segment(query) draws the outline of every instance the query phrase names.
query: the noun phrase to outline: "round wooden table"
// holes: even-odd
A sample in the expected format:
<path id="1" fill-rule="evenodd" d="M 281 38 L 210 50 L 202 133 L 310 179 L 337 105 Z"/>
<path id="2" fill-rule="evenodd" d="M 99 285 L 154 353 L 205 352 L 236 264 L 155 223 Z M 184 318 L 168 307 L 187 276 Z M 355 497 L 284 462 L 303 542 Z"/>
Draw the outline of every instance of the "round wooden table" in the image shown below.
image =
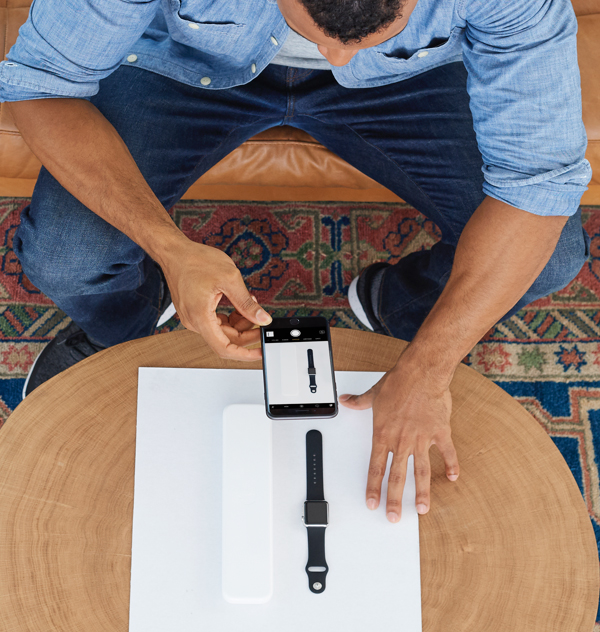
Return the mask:
<path id="1" fill-rule="evenodd" d="M 0 432 L 0 630 L 8 632 L 127 632 L 128 620 L 136 417 L 137 375 L 139 366 L 261 369 L 259 363 L 246 364 L 223 361 L 214 355 L 199 336 L 185 330 L 129 342 L 94 355 L 39 387 L 14 412 Z M 497 386 L 468 367 L 460 365 L 452 385 L 453 403 L 452 430 L 462 472 L 456 484 L 447 480 L 438 448 L 431 448 L 432 471 L 431 510 L 420 520 L 423 631 L 430 632 L 592 632 L 598 604 L 599 568 L 595 538 L 586 507 L 569 468 L 547 434 L 526 410 Z M 333 333 L 335 367 L 339 370 L 381 371 L 391 368 L 406 343 L 366 332 L 335 329 Z"/>

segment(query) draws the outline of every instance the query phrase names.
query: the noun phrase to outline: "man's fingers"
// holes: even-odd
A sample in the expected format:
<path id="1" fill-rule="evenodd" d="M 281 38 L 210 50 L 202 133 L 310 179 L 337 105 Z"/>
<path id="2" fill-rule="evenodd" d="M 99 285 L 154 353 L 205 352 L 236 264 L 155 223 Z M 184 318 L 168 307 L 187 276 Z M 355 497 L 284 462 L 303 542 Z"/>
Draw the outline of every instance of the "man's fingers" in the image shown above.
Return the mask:
<path id="1" fill-rule="evenodd" d="M 380 390 L 387 377 L 387 373 L 372 387 L 367 391 L 361 395 L 343 394 L 339 396 L 339 402 L 345 406 L 352 409 L 359 410 L 367 409 L 372 407 L 375 397 Z"/>
<path id="2" fill-rule="evenodd" d="M 408 455 L 407 453 L 395 453 L 393 458 L 388 477 L 388 485 L 386 511 L 387 517 L 389 521 L 395 523 L 401 519 L 402 511 L 402 497 L 405 484 Z"/>
<path id="3" fill-rule="evenodd" d="M 258 330 L 255 324 L 251 322 L 234 310 L 229 316 L 228 315 L 220 313 L 216 315 L 220 320 L 222 325 L 226 325 L 230 326 L 234 328 L 240 332 L 246 331 L 254 329 Z"/>
<path id="4" fill-rule="evenodd" d="M 368 508 L 372 510 L 376 509 L 380 503 L 381 486 L 386 469 L 388 455 L 389 451 L 387 447 L 382 444 L 377 444 L 374 440 L 373 444 L 369 466 L 366 493 L 366 503 Z"/>
<path id="5" fill-rule="evenodd" d="M 449 480 L 454 481 L 458 478 L 460 471 L 457 454 L 449 433 L 448 436 L 442 440 L 433 441 L 438 448 L 444 460 L 445 464 L 446 474 Z"/>
<path id="6" fill-rule="evenodd" d="M 264 326 L 269 324 L 272 320 L 271 316 L 261 308 L 256 299 L 251 296 L 247 289 L 239 271 L 235 270 L 232 274 L 227 284 L 223 286 L 223 292 L 229 299 L 238 313 L 251 322 L 255 324 Z"/>
<path id="7" fill-rule="evenodd" d="M 256 344 L 260 342 L 260 329 L 254 329 L 241 332 L 236 329 L 226 324 L 222 326 L 222 330 L 232 343 L 238 346 L 247 347 Z"/>
<path id="8" fill-rule="evenodd" d="M 430 492 L 431 470 L 428 449 L 424 450 L 415 451 L 414 460 L 414 469 L 416 488 L 416 509 L 419 514 L 425 514 L 429 510 L 430 504 Z"/>
<path id="9" fill-rule="evenodd" d="M 260 342 L 260 330 L 250 323 L 249 323 L 251 328 L 245 330 L 241 330 L 231 324 L 231 317 L 228 318 L 225 314 L 218 313 L 216 316 L 220 322 L 221 328 L 231 343 L 238 346 L 247 347 L 256 344 Z M 245 319 L 242 320 L 246 323 L 250 322 Z"/>
<path id="10" fill-rule="evenodd" d="M 346 407 L 357 410 L 361 410 L 371 408 L 374 396 L 373 387 L 366 392 L 360 395 L 344 394 L 339 396 L 339 402 Z"/>
<path id="11" fill-rule="evenodd" d="M 191 328 L 200 333 L 204 338 L 207 343 L 221 358 L 242 361 L 256 361 L 262 358 L 261 348 L 249 349 L 244 348 L 244 343 L 251 344 L 253 343 L 248 341 L 248 336 L 255 335 L 254 332 L 238 332 L 237 337 L 239 344 L 232 342 L 225 332 L 226 327 L 231 332 L 236 332 L 234 328 L 223 326 L 219 317 L 214 312 L 203 315 L 204 317 L 199 318 L 197 328 L 192 326 Z"/>

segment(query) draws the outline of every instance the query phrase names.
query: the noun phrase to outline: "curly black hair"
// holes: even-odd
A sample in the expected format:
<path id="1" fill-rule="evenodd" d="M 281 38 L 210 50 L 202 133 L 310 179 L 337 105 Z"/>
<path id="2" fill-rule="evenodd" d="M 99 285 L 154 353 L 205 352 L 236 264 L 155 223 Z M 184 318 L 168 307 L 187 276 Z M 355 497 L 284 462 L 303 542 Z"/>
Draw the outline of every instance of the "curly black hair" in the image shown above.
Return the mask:
<path id="1" fill-rule="evenodd" d="M 344 44 L 360 42 L 369 35 L 381 31 L 402 15 L 401 10 L 405 4 L 405 0 L 300 0 L 318 27 L 328 36 L 336 39 Z"/>

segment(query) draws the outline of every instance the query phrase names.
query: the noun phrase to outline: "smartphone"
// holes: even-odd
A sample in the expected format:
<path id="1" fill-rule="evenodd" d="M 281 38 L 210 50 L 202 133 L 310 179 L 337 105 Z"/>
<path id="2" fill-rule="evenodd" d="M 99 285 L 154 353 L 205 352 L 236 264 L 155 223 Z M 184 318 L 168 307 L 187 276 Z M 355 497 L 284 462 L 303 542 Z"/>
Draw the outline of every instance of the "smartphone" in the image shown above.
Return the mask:
<path id="1" fill-rule="evenodd" d="M 298 318 L 275 318 L 270 325 L 261 328 L 261 341 L 263 360 L 264 391 L 267 416 L 273 419 L 300 419 L 331 418 L 337 416 L 338 408 L 329 325 L 325 317 L 300 317 Z"/>

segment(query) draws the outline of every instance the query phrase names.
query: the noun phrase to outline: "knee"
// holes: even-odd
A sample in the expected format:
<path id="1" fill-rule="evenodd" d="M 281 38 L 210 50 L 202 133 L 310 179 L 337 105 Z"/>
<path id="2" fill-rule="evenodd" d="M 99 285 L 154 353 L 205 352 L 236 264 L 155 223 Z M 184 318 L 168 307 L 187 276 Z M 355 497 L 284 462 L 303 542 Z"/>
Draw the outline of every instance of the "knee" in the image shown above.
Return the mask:
<path id="1" fill-rule="evenodd" d="M 56 243 L 52 230 L 46 231 L 39 229 L 39 225 L 34 221 L 30 204 L 21 212 L 20 223 L 13 237 L 13 249 L 20 262 L 23 271 L 35 286 L 47 293 L 45 279 L 58 272 L 61 267 L 56 265 L 56 259 L 62 247 L 60 243 Z"/>
<path id="2" fill-rule="evenodd" d="M 60 219 L 43 221 L 37 212 L 33 212 L 29 205 L 22 211 L 20 224 L 13 238 L 13 249 L 19 260 L 24 273 L 36 287 L 51 298 L 67 295 L 77 295 L 96 294 L 110 291 L 111 282 L 115 275 L 120 275 L 120 284 L 138 286 L 140 282 L 140 266 L 145 253 L 123 234 L 110 227 L 119 237 L 94 233 L 93 227 L 79 226 L 74 222 L 61 223 Z M 133 246 L 126 254 L 122 245 L 125 240 Z"/>
<path id="3" fill-rule="evenodd" d="M 542 272 L 529 290 L 528 294 L 532 294 L 531 301 L 558 291 L 564 288 L 578 275 L 590 254 L 590 238 L 582 227 L 580 210 L 576 215 L 572 216 L 566 224 L 553 254 Z"/>

